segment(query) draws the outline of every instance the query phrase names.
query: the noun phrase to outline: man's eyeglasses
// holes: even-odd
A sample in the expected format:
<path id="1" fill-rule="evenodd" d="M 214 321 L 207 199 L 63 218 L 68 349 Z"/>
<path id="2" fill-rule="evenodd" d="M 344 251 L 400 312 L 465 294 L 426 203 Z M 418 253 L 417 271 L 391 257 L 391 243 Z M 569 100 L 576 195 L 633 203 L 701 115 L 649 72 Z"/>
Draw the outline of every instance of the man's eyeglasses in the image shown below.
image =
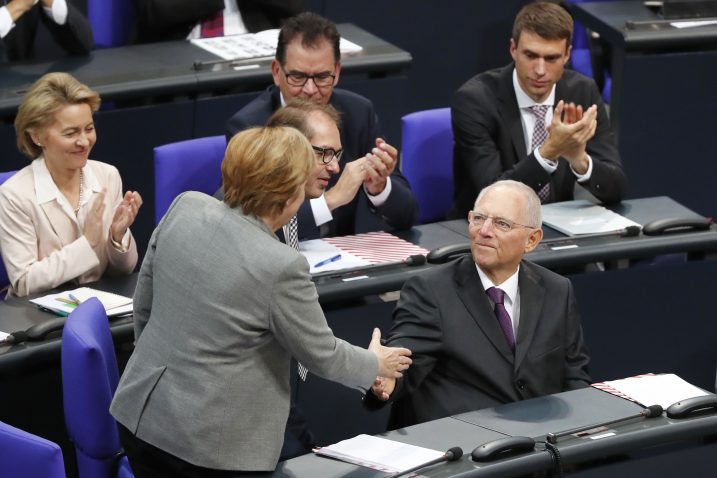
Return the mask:
<path id="1" fill-rule="evenodd" d="M 332 73 L 326 72 L 310 75 L 300 72 L 291 72 L 287 73 L 282 67 L 282 71 L 286 77 L 288 85 L 299 87 L 303 87 L 310 78 L 317 87 L 324 87 L 333 86 L 336 75 Z"/>
<path id="2" fill-rule="evenodd" d="M 332 148 L 323 148 L 318 146 L 312 145 L 312 147 L 317 157 L 325 164 L 329 164 L 335 157 L 338 163 L 339 162 L 343 153 L 343 149 L 336 150 Z"/>
<path id="3" fill-rule="evenodd" d="M 481 228 L 487 220 L 490 219 L 494 228 L 507 233 L 516 227 L 522 227 L 530 229 L 536 229 L 535 227 L 518 223 L 504 218 L 491 216 L 471 211 L 469 221 L 474 226 Z"/>

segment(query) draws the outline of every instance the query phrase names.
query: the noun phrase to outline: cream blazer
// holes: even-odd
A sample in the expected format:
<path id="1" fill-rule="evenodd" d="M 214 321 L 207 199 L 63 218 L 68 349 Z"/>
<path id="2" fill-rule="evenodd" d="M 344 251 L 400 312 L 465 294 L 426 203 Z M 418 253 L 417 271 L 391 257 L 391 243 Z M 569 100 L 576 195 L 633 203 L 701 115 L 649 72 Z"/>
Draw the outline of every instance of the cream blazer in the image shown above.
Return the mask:
<path id="1" fill-rule="evenodd" d="M 106 272 L 115 275 L 131 273 L 136 264 L 138 256 L 135 242 L 128 230 L 129 246 L 126 252 L 121 252 L 113 246 L 109 237 L 109 230 L 116 207 L 121 202 L 123 194 L 120 175 L 115 167 L 101 162 L 89 160 L 83 169 L 86 185 L 92 196 L 82 208 L 88 208 L 94 196 L 105 186 L 106 190 L 103 221 L 107 236 L 96 248 L 92 248 L 84 235 L 76 217 L 57 199 L 42 202 L 38 199 L 48 195 L 46 191 L 37 191 L 36 173 L 44 166 L 44 159 L 39 158 L 6 181 L 0 188 L 0 249 L 10 282 L 8 296 L 22 296 L 50 289 L 69 281 L 80 284 L 97 280 Z"/>

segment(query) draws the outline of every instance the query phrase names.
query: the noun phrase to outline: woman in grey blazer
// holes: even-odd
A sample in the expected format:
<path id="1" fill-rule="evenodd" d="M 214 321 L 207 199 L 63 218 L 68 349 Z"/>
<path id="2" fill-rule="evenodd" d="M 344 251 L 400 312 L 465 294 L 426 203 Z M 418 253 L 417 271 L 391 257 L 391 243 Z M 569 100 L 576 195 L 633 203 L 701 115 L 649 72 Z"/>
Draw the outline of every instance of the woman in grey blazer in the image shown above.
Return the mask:
<path id="1" fill-rule="evenodd" d="M 322 313 L 306 260 L 298 252 L 280 242 L 273 233 L 289 221 L 304 200 L 304 188 L 315 154 L 303 135 L 290 127 L 247 129 L 229 142 L 222 168 L 224 202 L 193 191 L 178 197 L 152 235 L 135 291 L 134 310 L 136 347 L 121 380 L 110 410 L 120 425 L 120 436 L 136 476 L 204 476 L 241 471 L 269 471 L 275 469 L 280 453 L 289 407 L 291 356 L 295 357 L 317 375 L 356 388 L 368 389 L 378 375 L 398 377 L 411 364 L 409 349 L 381 347 L 377 329 L 367 351 L 334 337 Z"/>

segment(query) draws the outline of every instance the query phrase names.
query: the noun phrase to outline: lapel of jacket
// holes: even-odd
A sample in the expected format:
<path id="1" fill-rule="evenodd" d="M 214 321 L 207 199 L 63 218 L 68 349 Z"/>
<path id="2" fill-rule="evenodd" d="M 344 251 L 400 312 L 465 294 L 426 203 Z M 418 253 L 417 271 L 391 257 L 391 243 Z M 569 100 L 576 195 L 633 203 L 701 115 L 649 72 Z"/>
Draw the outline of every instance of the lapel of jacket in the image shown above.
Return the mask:
<path id="1" fill-rule="evenodd" d="M 519 276 L 520 310 L 519 325 L 516 343 L 516 355 L 515 366 L 517 370 L 526 355 L 534 336 L 542 314 L 543 304 L 545 297 L 545 290 L 538 275 L 535 273 L 527 262 L 522 261 Z"/>
<path id="2" fill-rule="evenodd" d="M 471 255 L 462 258 L 457 265 L 454 277 L 456 284 L 456 290 L 459 297 L 477 325 L 501 355 L 509 362 L 513 362 L 513 354 L 499 325 L 490 302 L 481 282 L 474 262 Z"/>
<path id="3" fill-rule="evenodd" d="M 71 219 L 56 200 L 51 200 L 40 205 L 45 214 L 53 230 L 63 246 L 72 242 L 78 237 L 81 232 L 78 223 Z"/>
<path id="4" fill-rule="evenodd" d="M 513 164 L 517 163 L 519 159 L 525 156 L 526 147 L 525 142 L 521 118 L 513 86 L 512 73 L 515 65 L 512 63 L 502 70 L 500 74 L 499 91 L 501 106 L 500 110 L 502 115 L 510 133 L 514 150 Z"/>

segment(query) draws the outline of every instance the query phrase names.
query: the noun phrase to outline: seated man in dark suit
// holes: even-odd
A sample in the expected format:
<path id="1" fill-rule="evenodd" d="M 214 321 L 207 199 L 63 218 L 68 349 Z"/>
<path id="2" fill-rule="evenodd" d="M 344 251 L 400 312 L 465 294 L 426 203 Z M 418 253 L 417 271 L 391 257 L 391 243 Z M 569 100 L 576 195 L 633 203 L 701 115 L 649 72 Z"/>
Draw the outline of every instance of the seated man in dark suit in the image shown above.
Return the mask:
<path id="1" fill-rule="evenodd" d="M 453 161 L 454 167 L 455 202 L 449 218 L 462 218 L 479 192 L 488 185 L 499 179 L 511 179 L 523 182 L 538 192 L 542 202 L 571 201 L 576 181 L 602 202 L 610 203 L 619 202 L 625 193 L 626 180 L 604 104 L 593 80 L 564 67 L 569 60 L 573 23 L 569 14 L 560 5 L 544 2 L 530 3 L 522 8 L 515 19 L 510 46 L 510 52 L 514 62 L 504 67 L 480 74 L 467 81 L 455 94 L 451 109 L 455 144 Z"/>
<path id="2" fill-rule="evenodd" d="M 587 369 L 589 357 L 585 347 L 576 301 L 570 280 L 522 259 L 524 254 L 533 250 L 542 239 L 540 202 L 535 192 L 523 183 L 505 179 L 482 189 L 473 209 L 468 213 L 471 255 L 415 276 L 406 282 L 394 313 L 394 323 L 385 343 L 412 349 L 413 365 L 401 379 L 377 382 L 364 400 L 368 407 L 379 407 L 387 400 L 394 401 L 389 426 L 393 429 L 469 411 L 587 386 L 590 380 Z"/>
<path id="3" fill-rule="evenodd" d="M 341 69 L 338 31 L 332 22 L 314 13 L 303 13 L 286 21 L 281 31 L 272 70 L 274 85 L 235 114 L 227 123 L 227 137 L 231 136 L 247 127 L 265 124 L 273 112 L 292 99 L 298 97 L 324 104 L 331 104 L 341 115 L 340 137 L 344 152 L 338 163 L 337 173 L 331 177 L 325 194 L 318 198 L 305 202 L 298 214 L 300 239 L 342 235 L 392 228 L 407 229 L 413 225 L 417 216 L 417 203 L 406 180 L 397 167 L 397 150 L 379 137 L 378 120 L 372 104 L 368 99 L 347 91 L 334 88 L 339 79 Z"/>
<path id="4" fill-rule="evenodd" d="M 240 34 L 250 32 L 254 33 L 264 30 L 280 27 L 281 22 L 303 10 L 303 0 L 230 0 L 226 2 L 222 0 L 134 0 L 137 23 L 136 42 L 141 43 Z"/>
<path id="5" fill-rule="evenodd" d="M 0 62 L 30 59 L 44 56 L 35 52 L 35 40 L 39 23 L 42 22 L 47 28 L 56 42 L 68 53 L 80 55 L 88 55 L 93 46 L 93 38 L 91 26 L 85 17 L 67 0 L 43 0 L 39 3 L 35 0 L 10 0 L 0 2 Z"/>

